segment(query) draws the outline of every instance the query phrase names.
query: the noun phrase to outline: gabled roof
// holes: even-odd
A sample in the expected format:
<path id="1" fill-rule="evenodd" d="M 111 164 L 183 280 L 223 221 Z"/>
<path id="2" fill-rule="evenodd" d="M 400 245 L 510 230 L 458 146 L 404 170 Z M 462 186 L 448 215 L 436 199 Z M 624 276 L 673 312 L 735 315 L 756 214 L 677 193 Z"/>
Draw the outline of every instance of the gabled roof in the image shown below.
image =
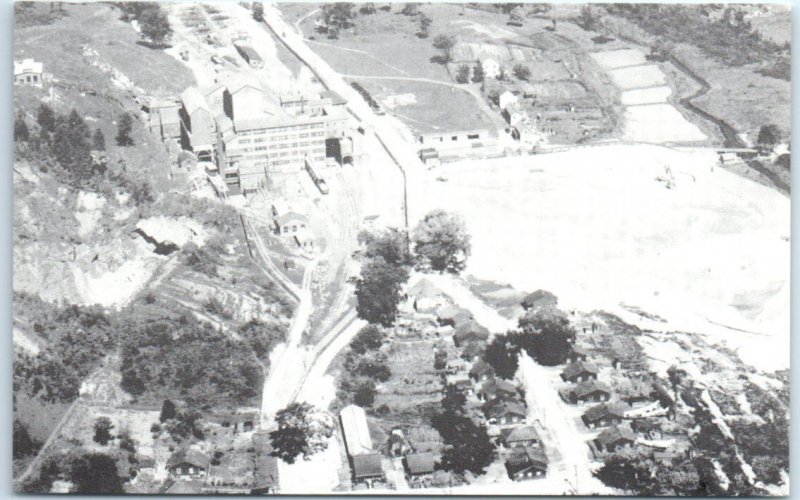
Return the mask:
<path id="1" fill-rule="evenodd" d="M 381 463 L 381 455 L 377 453 L 367 454 L 357 455 L 352 457 L 354 474 L 356 478 L 379 476 L 383 474 Z"/>
<path id="2" fill-rule="evenodd" d="M 245 76 L 240 76 L 226 83 L 225 86 L 229 93 L 232 95 L 246 88 L 250 88 L 258 91 L 262 93 L 265 92 L 258 81 L 253 78 Z"/>
<path id="3" fill-rule="evenodd" d="M 372 443 L 364 410 L 360 407 L 355 405 L 349 405 L 341 410 L 340 415 L 341 424 L 348 453 L 352 456 L 368 453 L 372 451 Z"/>
<path id="4" fill-rule="evenodd" d="M 524 297 L 521 303 L 523 306 L 528 308 L 536 306 L 556 305 L 558 300 L 556 296 L 550 292 L 541 289 L 533 292 Z"/>
<path id="5" fill-rule="evenodd" d="M 592 373 L 596 375 L 598 373 L 598 369 L 593 365 L 587 362 L 583 361 L 578 361 L 567 365 L 561 374 L 564 379 L 571 379 L 583 373 Z"/>
<path id="6" fill-rule="evenodd" d="M 409 473 L 414 474 L 432 473 L 434 471 L 435 461 L 435 456 L 431 453 L 414 453 L 406 455 L 406 463 Z"/>
<path id="7" fill-rule="evenodd" d="M 599 391 L 611 394 L 610 388 L 605 384 L 595 380 L 585 381 L 578 384 L 571 388 L 569 392 L 573 394 L 574 396 L 579 398 Z"/>
<path id="8" fill-rule="evenodd" d="M 168 460 L 167 465 L 169 468 L 183 463 L 188 463 L 196 466 L 205 468 L 208 467 L 209 459 L 203 452 L 193 448 L 182 448 L 172 454 Z"/>
<path id="9" fill-rule="evenodd" d="M 533 465 L 545 469 L 547 468 L 548 460 L 543 450 L 537 447 L 518 447 L 513 450 L 506 461 L 506 464 L 519 468 L 520 466 Z"/>
<path id="10" fill-rule="evenodd" d="M 601 432 L 596 439 L 600 443 L 605 447 L 612 445 L 617 442 L 626 440 L 632 442 L 636 441 L 637 438 L 634 432 L 627 425 L 621 425 L 608 428 Z"/>
<path id="11" fill-rule="evenodd" d="M 470 319 L 455 326 L 454 338 L 458 339 L 459 341 L 469 339 L 479 339 L 484 340 L 489 338 L 490 331 L 473 319 Z"/>
<path id="12" fill-rule="evenodd" d="M 493 398 L 493 397 L 499 393 L 505 393 L 509 395 L 517 396 L 518 392 L 517 387 L 512 383 L 501 378 L 493 377 L 492 378 L 483 383 L 483 384 L 478 392 L 484 394 Z"/>
<path id="13" fill-rule="evenodd" d="M 286 224 L 291 221 L 298 221 L 307 222 L 308 218 L 304 215 L 293 211 L 288 212 L 276 217 L 275 220 L 280 226 L 284 226 Z"/>
<path id="14" fill-rule="evenodd" d="M 480 377 L 487 374 L 493 374 L 494 370 L 491 366 L 482 359 L 475 362 L 469 372 L 469 374 L 473 376 Z"/>
<path id="15" fill-rule="evenodd" d="M 409 296 L 433 298 L 438 297 L 442 295 L 442 291 L 426 278 L 422 278 L 413 286 L 409 288 L 407 292 Z"/>
<path id="16" fill-rule="evenodd" d="M 496 400 L 489 403 L 485 407 L 487 418 L 494 418 L 503 416 L 509 414 L 521 416 L 523 418 L 527 416 L 526 407 L 521 403 L 514 401 L 500 400 Z"/>
<path id="17" fill-rule="evenodd" d="M 27 72 L 38 73 L 42 73 L 43 69 L 43 63 L 34 61 L 33 59 L 24 59 L 21 61 L 14 61 L 14 75 L 23 74 Z"/>
<path id="18" fill-rule="evenodd" d="M 200 108 L 210 113 L 210 109 L 202 93 L 195 87 L 188 87 L 180 96 L 181 101 L 186 111 L 190 115 Z"/>
<path id="19" fill-rule="evenodd" d="M 540 439 L 538 433 L 534 427 L 530 425 L 522 425 L 509 429 L 505 429 L 501 431 L 504 437 L 504 441 L 509 444 L 518 442 L 534 440 L 539 441 Z"/>
<path id="20" fill-rule="evenodd" d="M 585 412 L 582 418 L 586 421 L 591 422 L 596 421 L 607 416 L 614 416 L 620 418 L 622 418 L 624 414 L 624 410 L 617 405 L 611 405 L 604 403 L 597 405 L 590 408 Z"/>
<path id="21" fill-rule="evenodd" d="M 573 344 L 570 349 L 570 354 L 576 354 L 582 356 L 588 356 L 590 353 L 589 349 L 579 346 Z"/>
<path id="22" fill-rule="evenodd" d="M 454 305 L 446 305 L 439 308 L 436 313 L 437 317 L 440 321 L 452 321 L 458 324 L 473 318 L 472 317 L 471 313 L 467 310 Z"/>

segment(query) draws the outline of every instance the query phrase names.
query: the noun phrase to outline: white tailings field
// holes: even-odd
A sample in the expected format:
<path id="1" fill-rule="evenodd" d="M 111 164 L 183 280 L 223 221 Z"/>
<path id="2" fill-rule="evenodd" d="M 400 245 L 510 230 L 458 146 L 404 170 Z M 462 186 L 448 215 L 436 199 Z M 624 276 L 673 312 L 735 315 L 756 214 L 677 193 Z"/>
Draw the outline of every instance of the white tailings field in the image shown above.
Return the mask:
<path id="1" fill-rule="evenodd" d="M 627 106 L 634 105 L 662 103 L 666 103 L 672 92 L 671 88 L 667 86 L 662 86 L 660 87 L 653 87 L 641 89 L 636 89 L 624 91 L 621 94 L 620 100 L 622 104 Z"/>
<path id="2" fill-rule="evenodd" d="M 610 69 L 614 69 L 628 66 L 645 65 L 647 61 L 644 53 L 635 49 L 621 49 L 617 50 L 591 53 L 590 56 L 599 64 L 605 68 Z"/>
<path id="3" fill-rule="evenodd" d="M 688 121 L 672 104 L 663 103 L 632 106 L 626 107 L 623 115 L 625 123 L 622 140 L 627 141 L 654 143 L 658 144 L 665 143 L 679 143 L 704 141 L 707 137 L 698 126 Z"/>
<path id="4" fill-rule="evenodd" d="M 614 84 L 619 88 L 623 90 L 650 87 L 662 85 L 666 84 L 666 77 L 659 67 L 653 63 L 645 65 L 633 66 L 610 70 L 609 73 Z"/>
<path id="5" fill-rule="evenodd" d="M 652 145 L 607 145 L 537 156 L 452 162 L 430 172 L 422 186 L 409 186 L 413 218 L 437 207 L 463 214 L 474 243 L 466 272 L 483 279 L 505 282 L 525 292 L 543 288 L 556 294 L 563 309 L 606 309 L 628 319 L 638 320 L 619 306 L 624 303 L 665 318 L 668 322 L 647 324 L 663 331 L 680 330 L 705 334 L 711 343 L 724 342 L 738 351 L 744 361 L 772 371 L 789 365 L 789 269 L 790 199 L 767 187 L 715 167 L 716 156 L 712 150 L 676 150 Z M 434 180 L 440 176 L 449 179 L 446 183 Z"/>

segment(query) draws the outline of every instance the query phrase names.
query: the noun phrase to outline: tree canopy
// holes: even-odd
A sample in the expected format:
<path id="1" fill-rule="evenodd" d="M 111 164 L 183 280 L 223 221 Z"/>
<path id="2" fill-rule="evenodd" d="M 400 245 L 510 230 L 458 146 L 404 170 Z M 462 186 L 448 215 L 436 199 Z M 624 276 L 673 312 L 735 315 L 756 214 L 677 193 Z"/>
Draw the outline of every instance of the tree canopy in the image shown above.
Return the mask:
<path id="1" fill-rule="evenodd" d="M 524 334 L 520 337 L 520 346 L 526 350 L 539 363 L 546 366 L 553 366 L 564 363 L 571 349 L 571 344 L 576 335 L 576 331 L 570 324 L 566 316 L 560 310 L 549 308 L 530 313 L 523 317 L 518 322 Z"/>
<path id="2" fill-rule="evenodd" d="M 116 462 L 113 457 L 100 453 L 89 453 L 75 458 L 71 461 L 69 469 L 69 478 L 74 485 L 72 493 L 87 494 L 113 494 L 124 493 L 123 483 L 118 474 Z"/>
<path id="3" fill-rule="evenodd" d="M 172 33 L 172 29 L 166 14 L 160 6 L 156 3 L 152 3 L 152 7 L 144 9 L 139 15 L 138 20 L 142 36 L 156 47 L 163 47 L 169 43 Z"/>
<path id="4" fill-rule="evenodd" d="M 402 298 L 401 294 L 403 285 L 407 282 L 409 275 L 408 271 L 405 267 L 389 264 L 381 256 L 368 261 L 362 265 L 361 275 L 356 282 L 356 288 L 355 292 L 357 301 L 356 309 L 359 316 L 367 321 L 384 326 L 391 326 L 396 318 L 399 304 Z"/>
<path id="5" fill-rule="evenodd" d="M 497 376 L 506 379 L 512 379 L 517 371 L 518 365 L 518 355 L 520 351 L 519 340 L 519 335 L 511 332 L 505 335 L 500 334 L 495 336 L 492 341 L 487 345 L 484 355 L 484 361 L 493 368 Z"/>
<path id="6" fill-rule="evenodd" d="M 307 403 L 293 403 L 277 413 L 275 419 L 278 429 L 270 433 L 273 450 L 271 454 L 291 464 L 300 456 L 306 458 L 323 449 L 327 446 L 327 438 L 331 436 L 333 431 L 333 424 L 324 416 Z"/>
<path id="7" fill-rule="evenodd" d="M 415 252 L 420 266 L 424 269 L 429 269 L 442 272 L 446 271 L 456 273 L 462 271 L 471 250 L 471 242 L 464 223 L 460 216 L 441 210 L 434 210 L 426 215 L 414 229 L 412 237 Z"/>
<path id="8" fill-rule="evenodd" d="M 118 146 L 130 146 L 134 144 L 133 138 L 131 136 L 133 123 L 131 115 L 126 112 L 121 115 L 118 120 L 118 128 L 116 140 Z"/>

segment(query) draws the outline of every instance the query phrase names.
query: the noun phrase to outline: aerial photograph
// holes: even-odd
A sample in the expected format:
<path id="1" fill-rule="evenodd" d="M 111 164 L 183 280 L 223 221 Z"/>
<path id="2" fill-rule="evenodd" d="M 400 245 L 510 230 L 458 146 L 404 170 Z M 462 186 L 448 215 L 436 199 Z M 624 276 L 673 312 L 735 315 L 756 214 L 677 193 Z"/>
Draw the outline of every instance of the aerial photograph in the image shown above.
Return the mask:
<path id="1" fill-rule="evenodd" d="M 694 4 L 114 2 L 17 1 L 13 5 L 13 249 L 13 401 L 13 490 L 18 493 L 169 495 L 784 496 L 789 495 L 791 26 L 791 4 Z"/>

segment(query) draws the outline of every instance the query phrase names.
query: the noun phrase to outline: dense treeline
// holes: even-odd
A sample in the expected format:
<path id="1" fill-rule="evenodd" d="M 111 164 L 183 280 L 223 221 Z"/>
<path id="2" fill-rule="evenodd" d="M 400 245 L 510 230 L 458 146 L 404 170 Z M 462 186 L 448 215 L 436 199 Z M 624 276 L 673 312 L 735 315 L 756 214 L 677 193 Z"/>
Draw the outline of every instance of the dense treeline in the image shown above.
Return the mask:
<path id="1" fill-rule="evenodd" d="M 261 367 L 247 344 L 189 315 L 184 315 L 174 319 L 166 318 L 153 321 L 144 321 L 128 325 L 122 345 L 122 386 L 127 392 L 144 400 L 160 401 L 166 398 L 183 400 L 200 408 L 227 404 L 238 405 L 251 404 L 259 395 L 263 376 Z"/>

